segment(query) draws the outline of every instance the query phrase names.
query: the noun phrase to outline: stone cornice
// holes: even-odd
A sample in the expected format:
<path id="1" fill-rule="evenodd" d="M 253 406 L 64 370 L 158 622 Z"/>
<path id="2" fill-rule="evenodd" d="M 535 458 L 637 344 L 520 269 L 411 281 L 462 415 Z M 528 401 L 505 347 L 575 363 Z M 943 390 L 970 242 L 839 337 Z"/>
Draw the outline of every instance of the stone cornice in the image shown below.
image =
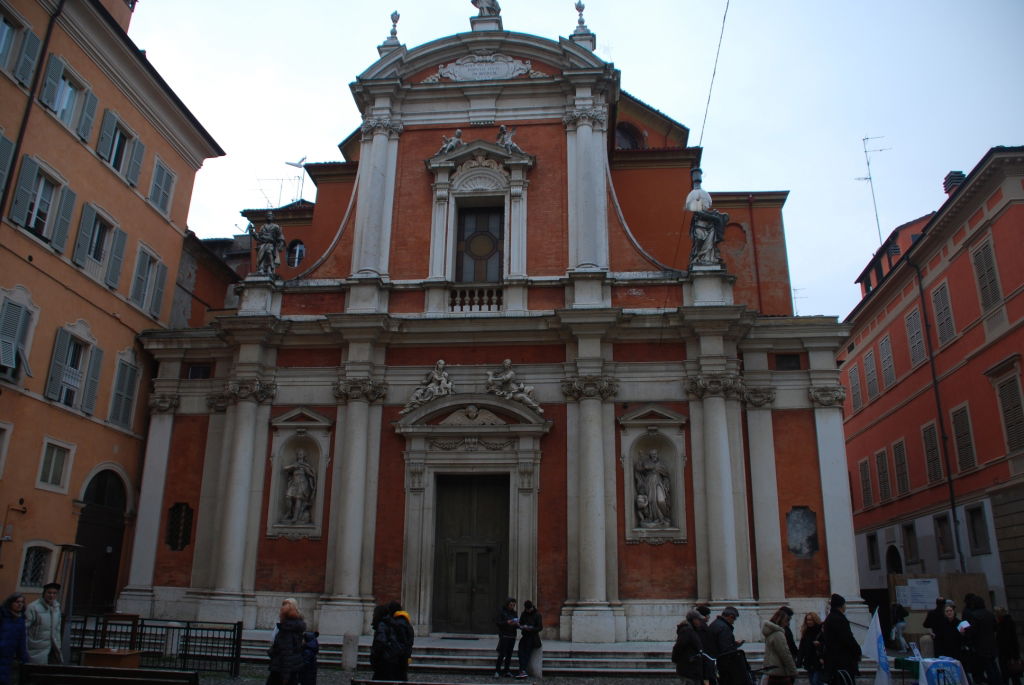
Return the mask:
<path id="1" fill-rule="evenodd" d="M 561 385 L 562 392 L 569 398 L 576 400 L 600 398 L 602 400 L 606 400 L 618 393 L 618 380 L 611 376 L 601 375 L 585 375 L 562 379 Z"/>

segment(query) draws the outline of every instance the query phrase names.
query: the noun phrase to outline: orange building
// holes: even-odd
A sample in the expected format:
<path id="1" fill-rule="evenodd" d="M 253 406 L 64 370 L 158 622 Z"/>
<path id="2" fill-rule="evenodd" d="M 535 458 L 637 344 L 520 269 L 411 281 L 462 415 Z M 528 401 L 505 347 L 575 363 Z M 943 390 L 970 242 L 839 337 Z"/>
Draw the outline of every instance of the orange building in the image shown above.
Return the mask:
<path id="1" fill-rule="evenodd" d="M 853 326 L 841 367 L 847 392 L 845 428 L 862 587 L 888 588 L 887 573 L 938 575 L 965 572 L 985 574 L 991 602 L 1024 612 L 1024 593 L 1018 581 L 1024 568 L 1019 510 L 1024 497 L 1024 418 L 1021 395 L 1021 352 L 1024 347 L 1024 252 L 1020 246 L 1024 220 L 1024 147 L 992 148 L 969 174 L 950 172 L 944 183 L 949 198 L 937 211 L 894 229 L 858 279 L 864 297 L 846 320 Z"/>
<path id="2" fill-rule="evenodd" d="M 366 631 L 374 604 L 398 597 L 424 632 L 492 632 L 494 611 L 507 594 L 537 601 L 554 635 L 580 642 L 666 639 L 686 609 L 699 600 L 740 606 L 739 634 L 759 641 L 760 622 L 786 600 L 799 610 L 820 610 L 832 591 L 858 597 L 835 354 L 847 331 L 834 318 L 793 316 L 781 210 L 786 192 L 704 192 L 692 181 L 703 150 L 689 146 L 689 129 L 621 90 L 619 71 L 593 54 L 595 36 L 581 23 L 571 37 L 555 40 L 503 30 L 501 16 L 472 16 L 471 30 L 409 49 L 392 36 L 350 87 L 364 124 L 339 145 L 345 161 L 308 164 L 318 198 L 266 212 L 246 209 L 256 244 L 235 312 L 216 316 L 210 327 L 145 333 L 141 340 L 160 365 L 154 387 L 175 411 L 153 414 L 129 583 L 118 599 L 121 610 L 153 616 L 244 621 L 247 627 L 271 627 L 282 595 L 294 596 L 321 632 L 337 635 Z M 218 240 L 212 248 L 232 255 L 236 244 Z"/>
<path id="3" fill-rule="evenodd" d="M 134 0 L 47 2 L 0 0 L 0 429 L 0 503 L 4 508 L 4 536 L 0 553 L 0 585 L 31 593 L 56 576 L 61 544 L 79 542 L 76 609 L 109 610 L 124 580 L 138 501 L 147 422 L 151 361 L 136 337 L 142 330 L 186 324 L 199 303 L 192 295 L 208 287 L 201 283 L 188 291 L 174 285 L 187 231 L 185 226 L 195 172 L 206 158 L 224 154 L 126 35 Z M 211 289 L 222 304 L 227 281 Z"/>

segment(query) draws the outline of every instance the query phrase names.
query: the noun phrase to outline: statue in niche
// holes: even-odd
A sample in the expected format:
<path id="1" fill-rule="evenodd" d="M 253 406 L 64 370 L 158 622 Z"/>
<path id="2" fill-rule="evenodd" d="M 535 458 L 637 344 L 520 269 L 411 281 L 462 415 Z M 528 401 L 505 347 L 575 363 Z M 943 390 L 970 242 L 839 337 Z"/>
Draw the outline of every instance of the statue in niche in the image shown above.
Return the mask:
<path id="1" fill-rule="evenodd" d="M 516 380 L 516 375 L 512 368 L 510 359 L 505 359 L 502 363 L 501 369 L 494 372 L 487 372 L 486 391 L 502 398 L 522 403 L 541 415 L 544 411 L 533 396 L 534 388 Z"/>
<path id="2" fill-rule="evenodd" d="M 400 414 L 405 414 L 420 406 L 440 397 L 453 394 L 454 387 L 445 368 L 446 362 L 442 359 L 437 361 L 434 367 L 426 375 L 420 386 L 416 389 L 403 409 Z"/>
<path id="3" fill-rule="evenodd" d="M 463 133 L 461 129 L 456 129 L 452 138 L 442 135 L 443 144 L 434 156 L 444 155 L 452 152 L 460 146 L 465 144 L 465 143 L 462 137 Z"/>
<path id="4" fill-rule="evenodd" d="M 693 188 L 686 198 L 685 209 L 693 213 L 690 231 L 692 244 L 689 263 L 690 267 L 697 266 L 719 266 L 722 262 L 718 245 L 724 238 L 725 227 L 729 220 L 729 215 L 712 209 L 712 199 L 709 193 L 701 188 L 702 170 L 698 168 L 692 170 Z"/>
<path id="5" fill-rule="evenodd" d="M 475 405 L 467 405 L 467 406 L 453 413 L 440 422 L 441 425 L 468 426 L 505 425 L 505 422 L 492 412 L 486 409 L 481 410 Z"/>
<path id="6" fill-rule="evenodd" d="M 269 211 L 266 214 L 266 222 L 258 229 L 250 222 L 247 227 L 247 232 L 258 245 L 256 262 L 257 266 L 257 273 L 272 276 L 276 274 L 276 270 L 280 263 L 280 254 L 285 248 L 285 241 L 281 227 L 273 221 L 273 212 Z"/>
<path id="7" fill-rule="evenodd" d="M 471 0 L 472 4 L 479 10 L 478 16 L 499 16 L 501 11 L 499 3 L 495 0 Z"/>
<path id="8" fill-rule="evenodd" d="M 639 528 L 664 528 L 671 526 L 671 483 L 668 468 L 660 459 L 659 451 L 653 448 L 637 460 L 634 466 L 635 504 Z"/>
<path id="9" fill-rule="evenodd" d="M 313 468 L 306 459 L 306 450 L 299 447 L 296 451 L 296 460 L 290 465 L 283 468 L 287 478 L 285 494 L 285 507 L 286 513 L 282 522 L 296 524 L 307 524 L 311 522 L 311 507 L 316 488 L 316 475 Z"/>
<path id="10" fill-rule="evenodd" d="M 511 155 L 527 155 L 518 144 L 514 142 L 513 137 L 516 131 L 514 127 L 510 129 L 504 125 L 500 125 L 496 140 L 497 144 L 504 149 Z"/>

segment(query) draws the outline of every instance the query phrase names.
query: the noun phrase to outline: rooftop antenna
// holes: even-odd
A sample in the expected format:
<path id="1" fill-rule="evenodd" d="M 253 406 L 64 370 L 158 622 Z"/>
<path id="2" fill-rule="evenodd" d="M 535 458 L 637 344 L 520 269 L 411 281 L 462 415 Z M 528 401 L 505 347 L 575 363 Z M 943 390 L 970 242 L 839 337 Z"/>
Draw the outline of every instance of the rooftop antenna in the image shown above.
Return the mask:
<path id="1" fill-rule="evenodd" d="M 797 288 L 793 287 L 795 288 L 791 288 L 792 297 L 794 304 L 794 315 L 799 317 L 799 309 L 798 311 L 796 300 L 801 299 L 807 299 L 807 296 L 800 296 L 796 294 L 805 290 L 805 288 Z"/>
<path id="2" fill-rule="evenodd" d="M 871 149 L 867 149 L 867 142 L 870 140 L 882 139 L 884 136 L 869 137 L 865 136 L 862 140 L 867 169 L 867 176 L 857 178 L 854 180 L 867 181 L 870 187 L 879 242 L 880 246 L 883 242 L 880 226 L 880 223 L 875 192 L 874 188 L 870 162 L 870 153 L 874 152 L 891 151 L 892 147 Z"/>
<path id="3" fill-rule="evenodd" d="M 296 200 L 300 200 L 303 199 L 304 185 L 305 174 L 304 163 L 307 158 L 308 157 L 304 156 L 296 162 L 290 162 L 286 161 L 285 163 L 290 166 L 295 167 L 301 170 L 300 174 L 297 180 L 299 180 L 299 191 Z"/>

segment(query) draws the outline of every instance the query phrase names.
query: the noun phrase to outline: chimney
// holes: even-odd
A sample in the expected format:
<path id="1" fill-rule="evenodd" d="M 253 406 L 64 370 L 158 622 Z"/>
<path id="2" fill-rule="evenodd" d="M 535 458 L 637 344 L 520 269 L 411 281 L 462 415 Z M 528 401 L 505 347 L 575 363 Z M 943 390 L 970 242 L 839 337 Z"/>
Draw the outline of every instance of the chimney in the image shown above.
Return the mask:
<path id="1" fill-rule="evenodd" d="M 944 190 L 947 195 L 951 195 L 962 185 L 966 178 L 965 174 L 961 171 L 950 171 L 945 177 L 943 184 Z"/>

